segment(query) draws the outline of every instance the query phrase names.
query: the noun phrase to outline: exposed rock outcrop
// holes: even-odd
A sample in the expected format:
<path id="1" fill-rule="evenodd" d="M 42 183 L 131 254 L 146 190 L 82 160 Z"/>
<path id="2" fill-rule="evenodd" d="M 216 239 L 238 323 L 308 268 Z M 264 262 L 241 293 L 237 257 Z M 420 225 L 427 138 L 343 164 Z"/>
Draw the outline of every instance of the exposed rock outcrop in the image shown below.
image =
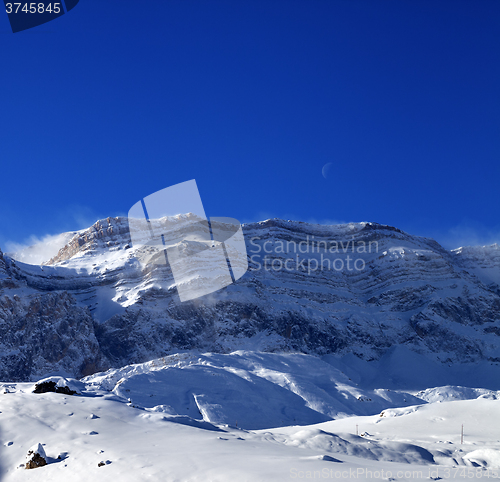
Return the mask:
<path id="1" fill-rule="evenodd" d="M 104 220 L 99 220 L 92 226 L 86 230 L 75 235 L 67 245 L 63 247 L 55 257 L 51 259 L 45 264 L 50 265 L 69 259 L 75 255 L 95 248 L 99 246 L 106 247 L 118 246 L 122 242 L 128 243 L 130 240 L 128 224 L 127 218 L 119 217 L 109 217 Z"/>
<path id="2" fill-rule="evenodd" d="M 25 469 L 33 469 L 45 466 L 47 465 L 47 457 L 44 449 L 42 444 L 37 444 L 29 450 L 27 454 L 26 459 Z"/>
<path id="3" fill-rule="evenodd" d="M 0 380 L 24 381 L 50 373 L 66 373 L 74 377 L 80 377 L 108 367 L 109 363 L 103 355 L 95 336 L 94 321 L 87 307 L 78 306 L 75 299 L 66 292 L 55 292 L 51 293 L 43 293 L 21 298 L 18 294 L 0 296 Z"/>

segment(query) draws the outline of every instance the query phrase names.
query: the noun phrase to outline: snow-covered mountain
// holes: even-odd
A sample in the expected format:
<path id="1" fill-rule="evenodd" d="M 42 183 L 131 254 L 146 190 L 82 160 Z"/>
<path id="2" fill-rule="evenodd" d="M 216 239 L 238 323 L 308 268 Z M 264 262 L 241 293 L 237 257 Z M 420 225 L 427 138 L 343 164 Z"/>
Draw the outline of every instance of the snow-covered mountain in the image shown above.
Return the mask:
<path id="1" fill-rule="evenodd" d="M 397 361 L 401 348 L 412 355 L 418 366 L 433 366 L 432 372 L 441 373 L 441 368 L 459 364 L 464 369 L 451 373 L 452 383 L 443 375 L 443 383 L 466 384 L 460 379 L 471 373 L 466 368 L 479 363 L 489 369 L 482 370 L 485 387 L 496 388 L 495 375 L 500 359 L 500 249 L 497 245 L 448 251 L 434 240 L 410 235 L 390 226 L 368 223 L 325 226 L 274 219 L 243 226 L 249 260 L 249 270 L 240 280 L 224 289 L 193 301 L 180 303 L 169 264 L 142 268 L 137 259 L 143 249 L 131 245 L 125 218 L 107 218 L 74 235 L 55 257 L 42 266 L 27 265 L 0 253 L 0 380 L 23 381 L 54 373 L 80 377 L 113 367 L 143 362 L 186 350 L 222 353 L 244 350 L 267 352 L 298 352 L 315 355 L 353 356 L 357 359 L 375 362 L 392 359 L 392 376 L 397 377 Z M 186 222 L 186 215 L 171 219 L 172 230 Z M 428 380 L 415 368 L 420 386 L 426 389 Z"/>
<path id="2" fill-rule="evenodd" d="M 292 478 L 355 478 L 361 480 L 435 480 L 453 478 L 499 478 L 500 448 L 495 421 L 500 415 L 500 258 L 498 245 L 448 251 L 433 240 L 409 235 L 393 227 L 369 223 L 323 226 L 274 219 L 244 226 L 250 269 L 242 278 L 218 292 L 181 304 L 169 265 L 140 265 L 151 248 L 132 246 L 125 218 L 109 218 L 75 234 L 43 267 L 26 264 L 0 252 L 0 381 L 0 474 L 1 480 L 117 480 L 288 480 Z M 25 472 L 25 456 L 34 446 L 48 464 Z M 29 381 L 56 374 L 80 380 L 53 377 L 44 381 L 61 393 L 42 393 Z M 174 232 L 191 219 L 186 215 L 168 219 Z"/>

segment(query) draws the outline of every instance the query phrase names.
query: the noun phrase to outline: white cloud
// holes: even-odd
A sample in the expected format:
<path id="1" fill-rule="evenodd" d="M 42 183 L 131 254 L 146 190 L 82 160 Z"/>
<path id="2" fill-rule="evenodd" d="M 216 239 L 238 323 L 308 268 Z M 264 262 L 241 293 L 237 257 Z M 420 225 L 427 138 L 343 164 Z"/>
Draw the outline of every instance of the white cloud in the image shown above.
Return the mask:
<path id="1" fill-rule="evenodd" d="M 49 260 L 57 254 L 61 248 L 65 246 L 77 232 L 70 232 L 57 235 L 47 235 L 41 238 L 32 235 L 25 243 L 6 242 L 6 253 L 13 258 L 24 263 L 35 265 L 39 265 Z"/>

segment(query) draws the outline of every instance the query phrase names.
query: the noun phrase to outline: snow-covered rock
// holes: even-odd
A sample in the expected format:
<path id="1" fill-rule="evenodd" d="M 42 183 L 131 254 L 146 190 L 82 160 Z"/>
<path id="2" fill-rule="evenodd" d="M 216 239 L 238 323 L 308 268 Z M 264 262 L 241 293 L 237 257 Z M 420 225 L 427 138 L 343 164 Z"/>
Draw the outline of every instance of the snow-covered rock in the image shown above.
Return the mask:
<path id="1" fill-rule="evenodd" d="M 69 379 L 63 377 L 55 376 L 43 379 L 36 382 L 33 387 L 32 392 L 40 394 L 43 393 L 49 393 L 51 392 L 69 395 L 79 394 L 85 387 L 83 383 L 77 380 Z"/>
<path id="2" fill-rule="evenodd" d="M 31 447 L 26 456 L 26 460 L 25 467 L 27 469 L 32 469 L 42 467 L 47 465 L 47 458 L 43 445 L 39 443 Z"/>
<path id="3" fill-rule="evenodd" d="M 479 449 L 471 452 L 464 456 L 464 460 L 474 467 L 486 467 L 490 469 L 500 469 L 500 450 L 496 449 Z"/>

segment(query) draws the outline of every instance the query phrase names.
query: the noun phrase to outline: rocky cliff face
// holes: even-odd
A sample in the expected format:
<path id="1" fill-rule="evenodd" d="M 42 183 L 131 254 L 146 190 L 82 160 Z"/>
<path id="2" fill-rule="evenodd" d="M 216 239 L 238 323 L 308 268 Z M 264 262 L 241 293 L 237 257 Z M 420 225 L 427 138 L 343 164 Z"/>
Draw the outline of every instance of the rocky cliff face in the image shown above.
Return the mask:
<path id="1" fill-rule="evenodd" d="M 136 259 L 137 251 L 130 243 L 126 219 L 108 218 L 74 237 L 47 266 L 37 267 L 17 263 L 0 255 L 0 283 L 4 283 L 0 292 L 0 379 L 23 379 L 60 370 L 79 376 L 108 367 L 140 362 L 163 356 L 174 351 L 193 349 L 222 352 L 244 349 L 267 351 L 289 350 L 315 354 L 354 354 L 365 360 L 378 359 L 397 344 L 447 364 L 479 361 L 500 362 L 500 287 L 498 247 L 448 251 L 433 240 L 409 235 L 395 228 L 371 223 L 323 226 L 274 219 L 244 226 L 250 269 L 240 280 L 224 289 L 193 301 L 180 303 L 169 264 L 142 269 Z"/>
<path id="2" fill-rule="evenodd" d="M 82 232 L 76 234 L 67 245 L 62 248 L 56 256 L 44 264 L 53 265 L 69 259 L 77 254 L 100 247 L 105 248 L 110 248 L 118 245 L 125 240 L 129 240 L 128 229 L 128 222 L 123 218 L 112 218 L 108 217 L 107 219 L 98 221 L 89 228 Z"/>
<path id="3" fill-rule="evenodd" d="M 17 295 L 0 297 L 0 331 L 1 349 L 0 380 L 24 380 L 57 371 L 79 377 L 107 368 L 109 364 L 102 354 L 94 332 L 94 323 L 88 309 L 77 306 L 73 297 L 66 292 L 41 294 L 24 300 Z"/>

